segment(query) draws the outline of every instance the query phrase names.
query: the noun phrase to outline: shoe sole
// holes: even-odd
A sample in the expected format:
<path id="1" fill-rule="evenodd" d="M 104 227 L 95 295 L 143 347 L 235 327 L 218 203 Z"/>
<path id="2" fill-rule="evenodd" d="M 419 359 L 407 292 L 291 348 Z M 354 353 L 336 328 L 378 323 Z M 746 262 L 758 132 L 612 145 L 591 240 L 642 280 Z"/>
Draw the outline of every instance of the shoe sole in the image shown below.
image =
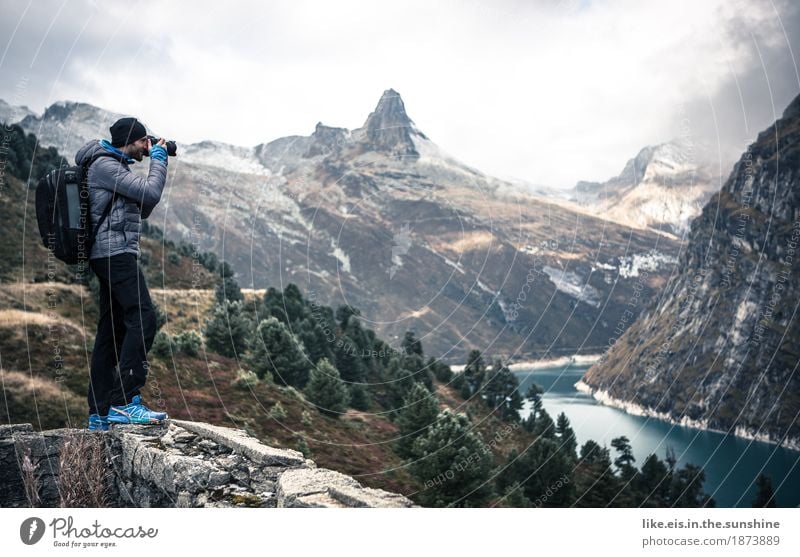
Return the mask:
<path id="1" fill-rule="evenodd" d="M 139 424 L 143 425 L 152 424 L 156 424 L 161 423 L 167 420 L 167 418 L 159 419 L 151 418 L 153 419 L 142 419 L 132 420 L 128 418 L 117 420 L 108 419 L 110 424 Z"/>
<path id="2" fill-rule="evenodd" d="M 109 423 L 126 424 L 156 424 L 165 421 L 169 417 L 165 414 L 164 418 L 133 418 L 123 411 L 121 410 L 115 409 L 116 414 L 114 416 L 110 415 L 107 417 Z"/>

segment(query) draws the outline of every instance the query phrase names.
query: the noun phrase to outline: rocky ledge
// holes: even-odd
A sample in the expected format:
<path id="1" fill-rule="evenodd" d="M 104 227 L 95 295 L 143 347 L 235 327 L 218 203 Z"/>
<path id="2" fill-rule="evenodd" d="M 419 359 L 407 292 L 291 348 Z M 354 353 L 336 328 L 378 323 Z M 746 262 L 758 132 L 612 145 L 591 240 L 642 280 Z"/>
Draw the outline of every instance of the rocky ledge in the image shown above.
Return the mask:
<path id="1" fill-rule="evenodd" d="M 87 506 L 140 507 L 411 507 L 416 505 L 405 496 L 363 486 L 352 477 L 320 467 L 297 451 L 267 446 L 243 431 L 196 422 L 170 420 L 162 424 L 150 426 L 116 425 L 107 432 L 63 429 L 35 432 L 30 424 L 0 425 L 0 507 L 48 506 L 77 506 L 72 501 L 83 501 Z M 80 491 L 102 494 L 86 498 Z"/>

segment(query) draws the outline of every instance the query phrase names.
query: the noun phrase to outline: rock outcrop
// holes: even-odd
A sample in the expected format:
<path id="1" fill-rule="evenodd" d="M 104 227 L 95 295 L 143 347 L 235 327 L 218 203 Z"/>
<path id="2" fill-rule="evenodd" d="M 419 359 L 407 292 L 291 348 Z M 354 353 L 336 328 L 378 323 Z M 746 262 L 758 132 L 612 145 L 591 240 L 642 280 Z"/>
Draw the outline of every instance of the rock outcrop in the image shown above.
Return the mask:
<path id="1" fill-rule="evenodd" d="M 598 399 L 637 412 L 678 422 L 773 442 L 800 449 L 800 372 L 800 316 L 798 312 L 800 265 L 800 95 L 773 126 L 761 133 L 740 159 L 726 183 L 692 223 L 689 244 L 679 259 L 679 274 L 616 342 L 604 359 L 589 370 L 583 379 Z"/>
<path id="2" fill-rule="evenodd" d="M 62 494 L 60 464 L 70 458 L 64 454 L 66 441 L 77 438 L 99 444 L 104 465 L 100 477 L 86 478 L 88 472 L 81 475 L 87 480 L 105 482 L 105 499 L 108 507 L 415 507 L 411 500 L 401 495 L 363 486 L 353 478 L 335 471 L 321 468 L 297 451 L 267 446 L 243 431 L 203 423 L 172 420 L 164 424 L 150 426 L 116 425 L 106 432 L 64 429 L 34 432 L 30 424 L 0 426 L 0 507 L 28 507 L 30 503 L 26 485 L 34 484 L 40 506 L 59 506 Z M 79 456 L 89 471 L 91 467 L 83 454 Z M 27 483 L 25 479 L 26 468 L 29 472 Z"/>

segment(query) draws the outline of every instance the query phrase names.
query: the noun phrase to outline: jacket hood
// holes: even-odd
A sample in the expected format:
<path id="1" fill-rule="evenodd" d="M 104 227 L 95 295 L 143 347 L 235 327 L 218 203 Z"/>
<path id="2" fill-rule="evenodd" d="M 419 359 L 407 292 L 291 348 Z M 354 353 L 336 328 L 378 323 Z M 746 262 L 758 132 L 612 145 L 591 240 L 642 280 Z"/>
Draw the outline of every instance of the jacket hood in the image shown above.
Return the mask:
<path id="1" fill-rule="evenodd" d="M 125 156 L 104 147 L 99 140 L 91 140 L 78 150 L 75 156 L 75 161 L 76 165 L 81 166 L 99 152 L 105 153 L 127 164 L 130 162 Z"/>

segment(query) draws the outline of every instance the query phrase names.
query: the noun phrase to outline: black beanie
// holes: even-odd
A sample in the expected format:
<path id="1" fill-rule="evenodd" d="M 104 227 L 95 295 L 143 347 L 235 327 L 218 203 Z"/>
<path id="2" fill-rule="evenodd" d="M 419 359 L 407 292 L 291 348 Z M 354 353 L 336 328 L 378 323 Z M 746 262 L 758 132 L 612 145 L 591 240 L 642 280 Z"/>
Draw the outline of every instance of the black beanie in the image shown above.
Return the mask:
<path id="1" fill-rule="evenodd" d="M 126 117 L 118 120 L 109 128 L 111 133 L 111 142 L 112 146 L 119 148 L 136 141 L 148 135 L 145 128 L 136 118 L 130 117 Z"/>

